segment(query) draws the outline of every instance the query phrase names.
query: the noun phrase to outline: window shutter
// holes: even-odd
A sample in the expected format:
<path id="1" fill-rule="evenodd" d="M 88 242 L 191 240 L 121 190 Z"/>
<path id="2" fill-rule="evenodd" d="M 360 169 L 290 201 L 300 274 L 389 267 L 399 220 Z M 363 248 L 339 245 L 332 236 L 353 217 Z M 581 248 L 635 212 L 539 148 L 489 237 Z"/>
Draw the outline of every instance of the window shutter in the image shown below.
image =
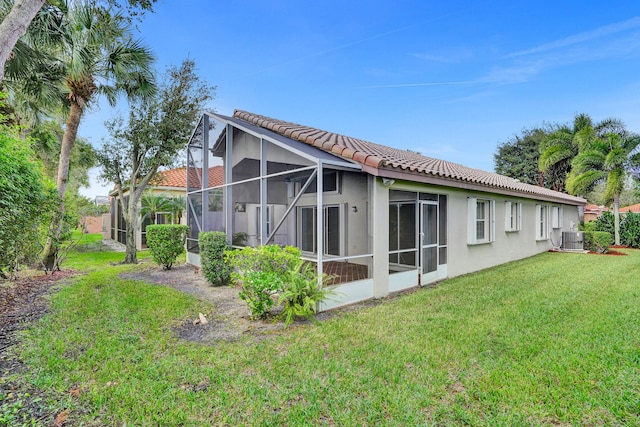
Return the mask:
<path id="1" fill-rule="evenodd" d="M 541 230 L 541 224 L 540 226 L 541 220 L 541 205 L 537 204 L 536 203 L 535 210 L 536 215 L 535 220 L 535 227 L 536 231 L 535 235 L 538 240 L 542 239 Z"/>
<path id="2" fill-rule="evenodd" d="M 563 216 L 563 207 L 559 207 L 559 224 L 558 228 L 563 228 L 564 221 Z"/>
<path id="3" fill-rule="evenodd" d="M 469 196 L 468 201 L 468 213 L 467 218 L 468 240 L 468 244 L 476 244 L 476 230 L 477 210 L 476 212 L 477 199 Z"/>
<path id="4" fill-rule="evenodd" d="M 505 231 L 509 231 L 513 230 L 512 224 L 511 223 L 511 219 L 512 203 L 507 201 L 506 203 L 505 201 Z"/>
<path id="5" fill-rule="evenodd" d="M 490 200 L 489 206 L 490 212 L 489 211 L 490 219 L 490 227 L 489 238 L 490 242 L 495 240 L 495 200 Z"/>
<path id="6" fill-rule="evenodd" d="M 517 206 L 517 219 L 516 230 L 521 230 L 522 225 L 522 203 L 518 203 Z"/>

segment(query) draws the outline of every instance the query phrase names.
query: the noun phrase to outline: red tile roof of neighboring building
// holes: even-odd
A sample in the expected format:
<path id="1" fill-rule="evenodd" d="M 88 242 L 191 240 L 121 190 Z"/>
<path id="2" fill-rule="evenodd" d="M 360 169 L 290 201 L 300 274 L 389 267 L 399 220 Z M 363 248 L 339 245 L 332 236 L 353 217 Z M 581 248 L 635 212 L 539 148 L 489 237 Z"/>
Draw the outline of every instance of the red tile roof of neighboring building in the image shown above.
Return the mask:
<path id="1" fill-rule="evenodd" d="M 619 209 L 619 212 L 629 212 L 640 213 L 640 203 L 638 204 L 636 204 L 624 207 Z"/>
<path id="2" fill-rule="evenodd" d="M 151 185 L 156 186 L 187 188 L 187 176 L 185 167 L 180 168 L 172 169 L 158 172 L 151 183 Z M 208 179 L 208 186 L 211 187 L 218 186 L 223 184 L 223 166 L 214 166 L 209 168 Z M 192 168 L 194 175 L 192 178 L 195 182 L 200 179 Z"/>
<path id="3" fill-rule="evenodd" d="M 234 110 L 234 117 L 274 132 L 285 137 L 299 141 L 361 164 L 365 170 L 394 170 L 415 175 L 426 175 L 464 183 L 479 184 L 483 186 L 503 189 L 536 196 L 544 196 L 549 198 L 558 199 L 574 204 L 585 204 L 585 200 L 581 198 L 572 196 L 541 187 L 523 183 L 518 180 L 494 173 L 468 167 L 458 164 L 432 158 L 408 151 L 389 147 L 293 123 L 283 121 L 240 110 Z M 408 175 L 405 179 L 411 179 Z"/>

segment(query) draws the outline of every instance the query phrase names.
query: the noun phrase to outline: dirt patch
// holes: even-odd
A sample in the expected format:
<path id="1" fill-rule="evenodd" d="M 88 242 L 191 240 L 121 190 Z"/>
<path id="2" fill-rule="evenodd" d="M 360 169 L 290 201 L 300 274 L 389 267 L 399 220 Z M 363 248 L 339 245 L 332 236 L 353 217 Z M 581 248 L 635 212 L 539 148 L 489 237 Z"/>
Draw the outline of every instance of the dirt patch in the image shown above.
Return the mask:
<path id="1" fill-rule="evenodd" d="M 139 280 L 148 283 L 168 286 L 214 304 L 214 312 L 206 313 L 208 324 L 198 324 L 192 322 L 198 318 L 198 313 L 193 313 L 192 318 L 186 319 L 174 331 L 182 339 L 195 342 L 235 341 L 247 333 L 256 336 L 268 335 L 283 328 L 283 323 L 276 318 L 277 312 L 267 319 L 254 321 L 250 319 L 249 312 L 245 302 L 239 298 L 239 288 L 227 286 L 213 286 L 208 283 L 201 274 L 198 268 L 185 264 L 175 266 L 170 270 L 163 270 L 155 265 L 135 273 L 120 274 L 123 279 Z"/>
<path id="2" fill-rule="evenodd" d="M 262 320 L 251 320 L 247 306 L 238 296 L 240 288 L 227 286 L 213 287 L 201 275 L 200 269 L 186 264 L 181 264 L 167 271 L 153 265 L 134 273 L 121 274 L 122 278 L 126 279 L 143 281 L 147 283 L 170 286 L 175 289 L 192 295 L 204 301 L 213 302 L 215 309 L 210 313 L 206 313 L 208 322 L 206 325 L 192 323 L 198 318 L 198 313 L 193 313 L 192 317 L 183 321 L 174 331 L 178 337 L 192 342 L 211 343 L 218 341 L 237 341 L 240 337 L 249 335 L 258 339 L 264 339 L 284 329 L 284 323 L 278 319 L 279 309 L 275 306 L 269 318 Z M 315 321 L 325 321 L 332 318 L 341 316 L 347 313 L 380 304 L 400 296 L 414 292 L 419 288 L 415 288 L 396 293 L 384 298 L 365 301 L 336 309 L 320 313 L 315 317 Z M 293 325 L 304 325 L 312 322 L 303 320 L 297 322 Z"/>

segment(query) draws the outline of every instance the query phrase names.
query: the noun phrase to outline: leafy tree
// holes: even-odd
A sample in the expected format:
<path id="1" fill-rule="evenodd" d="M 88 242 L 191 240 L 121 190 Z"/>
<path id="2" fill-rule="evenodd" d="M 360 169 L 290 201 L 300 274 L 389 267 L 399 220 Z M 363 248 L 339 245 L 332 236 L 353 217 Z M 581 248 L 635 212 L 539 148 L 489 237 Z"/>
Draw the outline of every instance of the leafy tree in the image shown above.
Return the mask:
<path id="1" fill-rule="evenodd" d="M 47 206 L 54 199 L 53 186 L 46 183 L 43 176 L 41 164 L 33 160 L 34 153 L 24 141 L 20 139 L 18 129 L 0 123 L 0 277 L 6 278 L 5 269 L 10 268 L 15 274 L 18 264 L 39 250 L 38 245 L 38 225 Z"/>
<path id="2" fill-rule="evenodd" d="M 631 169 L 640 164 L 640 153 L 636 150 L 640 144 L 640 136 L 619 128 L 614 132 L 608 133 L 601 139 L 593 128 L 585 127 L 579 134 L 579 152 L 572 162 L 572 169 L 567 179 L 567 188 L 571 194 L 585 194 L 600 182 L 605 182 L 605 199 L 609 202 L 613 200 L 615 226 L 614 230 L 615 244 L 620 246 L 619 211 L 619 198 Z"/>
<path id="3" fill-rule="evenodd" d="M 121 117 L 106 123 L 111 139 L 104 142 L 103 147 L 98 154 L 99 161 L 102 166 L 102 177 L 106 180 L 115 182 L 127 230 L 125 263 L 136 263 L 137 259 L 134 230 L 138 227 L 139 216 L 138 204 L 145 189 L 160 167 L 171 166 L 184 146 L 195 126 L 199 115 L 204 109 L 206 102 L 213 98 L 214 87 L 209 86 L 195 72 L 195 63 L 191 60 L 186 60 L 178 67 L 170 67 L 163 83 L 155 96 L 132 107 L 126 126 Z M 129 197 L 125 199 L 125 192 Z"/>
<path id="4" fill-rule="evenodd" d="M 625 216 L 620 225 L 620 231 L 622 245 L 623 244 L 627 246 L 636 248 L 640 248 L 640 213 L 628 212 Z"/>
<path id="5" fill-rule="evenodd" d="M 130 99 L 152 95 L 155 90 L 151 68 L 153 58 L 149 50 L 132 37 L 131 29 L 126 20 L 118 13 L 112 14 L 106 9 L 97 7 L 91 2 L 73 4 L 63 18 L 58 29 L 58 41 L 52 49 L 51 53 L 59 62 L 64 71 L 64 92 L 68 101 L 68 115 L 62 140 L 57 175 L 57 186 L 60 203 L 51 223 L 50 231 L 43 257 L 44 269 L 52 269 L 55 264 L 58 242 L 61 231 L 61 219 L 65 210 L 64 198 L 67 186 L 71 153 L 76 139 L 78 127 L 85 109 L 100 95 L 105 95 L 110 104 L 114 106 L 118 96 L 124 94 Z"/>
<path id="6" fill-rule="evenodd" d="M 14 49 L 20 38 L 24 36 L 31 24 L 38 14 L 45 14 L 54 10 L 63 10 L 67 2 L 66 0 L 49 1 L 43 0 L 15 0 L 11 2 L 4 0 L 0 12 L 0 18 L 2 18 L 0 25 L 0 84 L 4 79 L 5 65 L 12 55 L 15 59 L 16 53 Z M 108 7 L 117 7 L 125 9 L 130 17 L 139 17 L 146 11 L 153 11 L 153 4 L 157 0 L 128 0 L 123 4 L 117 0 L 107 0 L 101 3 Z M 85 2 L 95 7 L 97 2 L 88 0 Z"/>
<path id="7" fill-rule="evenodd" d="M 495 171 L 500 174 L 520 180 L 522 182 L 535 185 L 544 186 L 544 175 L 539 171 L 537 166 L 540 153 L 540 143 L 549 133 L 549 129 L 543 128 L 535 128 L 531 129 L 523 129 L 520 135 L 515 135 L 509 140 L 498 145 L 497 151 L 494 156 Z"/>

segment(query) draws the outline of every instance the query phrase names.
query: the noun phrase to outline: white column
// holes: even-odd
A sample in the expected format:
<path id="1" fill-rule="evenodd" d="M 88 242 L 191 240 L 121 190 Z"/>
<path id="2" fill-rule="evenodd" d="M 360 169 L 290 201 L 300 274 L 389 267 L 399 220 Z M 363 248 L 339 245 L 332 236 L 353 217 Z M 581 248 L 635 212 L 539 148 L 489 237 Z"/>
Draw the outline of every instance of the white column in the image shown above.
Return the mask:
<path id="1" fill-rule="evenodd" d="M 317 243 L 316 242 L 317 258 L 317 263 L 318 285 L 322 286 L 323 263 L 324 243 L 323 239 L 324 235 L 324 223 L 323 200 L 323 165 L 322 160 L 318 160 L 318 166 L 316 180 L 317 184 L 316 188 L 317 200 L 316 225 Z"/>
<path id="2" fill-rule="evenodd" d="M 232 153 L 233 149 L 233 126 L 227 123 L 226 130 L 226 144 L 224 158 L 224 184 L 231 184 L 232 180 L 233 157 Z M 228 185 L 224 187 L 224 204 L 225 228 L 228 242 L 232 242 L 234 206 L 232 204 L 232 187 Z M 203 204 L 203 211 L 205 206 Z"/>
<path id="3" fill-rule="evenodd" d="M 380 298 L 387 296 L 389 292 L 389 218 L 389 189 L 382 184 L 382 179 L 375 177 L 370 177 L 372 187 L 373 186 L 371 208 L 372 217 L 370 233 L 372 233 L 373 270 L 374 290 L 374 298 Z"/>

